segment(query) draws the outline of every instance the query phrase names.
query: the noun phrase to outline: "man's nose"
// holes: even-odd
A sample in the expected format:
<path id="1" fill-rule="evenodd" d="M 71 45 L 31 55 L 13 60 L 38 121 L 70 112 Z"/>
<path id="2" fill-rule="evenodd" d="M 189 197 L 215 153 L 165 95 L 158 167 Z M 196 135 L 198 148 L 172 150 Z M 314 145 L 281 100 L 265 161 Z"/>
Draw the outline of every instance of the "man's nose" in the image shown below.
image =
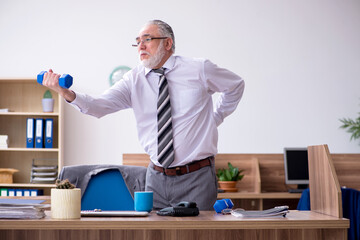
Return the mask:
<path id="1" fill-rule="evenodd" d="M 142 50 L 146 49 L 146 44 L 142 41 L 140 41 L 139 45 L 139 49 Z"/>

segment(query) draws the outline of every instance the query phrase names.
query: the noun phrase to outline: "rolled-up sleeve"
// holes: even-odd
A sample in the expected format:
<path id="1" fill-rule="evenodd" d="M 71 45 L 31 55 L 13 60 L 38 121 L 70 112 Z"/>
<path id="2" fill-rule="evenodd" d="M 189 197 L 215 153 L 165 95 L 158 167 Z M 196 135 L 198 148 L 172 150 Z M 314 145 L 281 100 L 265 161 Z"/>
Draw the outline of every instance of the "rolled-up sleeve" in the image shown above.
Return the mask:
<path id="1" fill-rule="evenodd" d="M 83 113 L 89 115 L 99 118 L 111 113 L 124 109 L 131 107 L 131 95 L 129 89 L 125 80 L 121 80 L 121 81 L 117 83 L 111 88 L 106 91 L 98 97 L 93 97 L 89 95 L 81 93 L 75 92 L 76 96 L 75 100 L 73 102 L 69 103 L 78 110 Z"/>

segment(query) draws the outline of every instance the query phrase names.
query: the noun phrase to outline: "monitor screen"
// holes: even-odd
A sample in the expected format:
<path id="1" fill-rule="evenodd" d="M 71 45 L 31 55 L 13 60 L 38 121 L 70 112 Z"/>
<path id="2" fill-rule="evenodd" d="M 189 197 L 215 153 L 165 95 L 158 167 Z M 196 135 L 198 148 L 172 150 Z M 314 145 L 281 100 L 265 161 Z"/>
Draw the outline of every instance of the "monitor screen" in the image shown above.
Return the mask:
<path id="1" fill-rule="evenodd" d="M 308 159 L 307 148 L 285 148 L 284 150 L 284 154 L 285 176 L 285 180 L 286 184 L 293 184 L 304 185 L 309 184 L 309 180 Z"/>

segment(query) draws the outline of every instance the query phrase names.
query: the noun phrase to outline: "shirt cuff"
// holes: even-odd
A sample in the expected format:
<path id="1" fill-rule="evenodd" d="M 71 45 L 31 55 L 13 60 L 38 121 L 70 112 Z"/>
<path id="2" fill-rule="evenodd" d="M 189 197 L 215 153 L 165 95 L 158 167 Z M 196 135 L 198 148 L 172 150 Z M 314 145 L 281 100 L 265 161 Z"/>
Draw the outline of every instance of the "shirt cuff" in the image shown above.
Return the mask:
<path id="1" fill-rule="evenodd" d="M 86 112 L 87 110 L 87 105 L 85 99 L 85 94 L 78 93 L 74 92 L 76 96 L 75 95 L 75 99 L 71 102 L 67 102 L 76 109 L 81 112 Z"/>

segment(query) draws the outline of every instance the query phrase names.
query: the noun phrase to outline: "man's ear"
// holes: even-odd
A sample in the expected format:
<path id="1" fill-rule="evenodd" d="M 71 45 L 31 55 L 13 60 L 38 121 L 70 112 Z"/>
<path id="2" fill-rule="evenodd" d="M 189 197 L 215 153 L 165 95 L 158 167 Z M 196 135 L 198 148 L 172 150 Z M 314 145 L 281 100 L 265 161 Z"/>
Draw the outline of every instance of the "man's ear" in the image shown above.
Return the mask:
<path id="1" fill-rule="evenodd" d="M 165 44 L 165 48 L 167 51 L 171 50 L 173 42 L 172 38 L 168 37 L 170 38 L 165 39 L 166 43 Z"/>

